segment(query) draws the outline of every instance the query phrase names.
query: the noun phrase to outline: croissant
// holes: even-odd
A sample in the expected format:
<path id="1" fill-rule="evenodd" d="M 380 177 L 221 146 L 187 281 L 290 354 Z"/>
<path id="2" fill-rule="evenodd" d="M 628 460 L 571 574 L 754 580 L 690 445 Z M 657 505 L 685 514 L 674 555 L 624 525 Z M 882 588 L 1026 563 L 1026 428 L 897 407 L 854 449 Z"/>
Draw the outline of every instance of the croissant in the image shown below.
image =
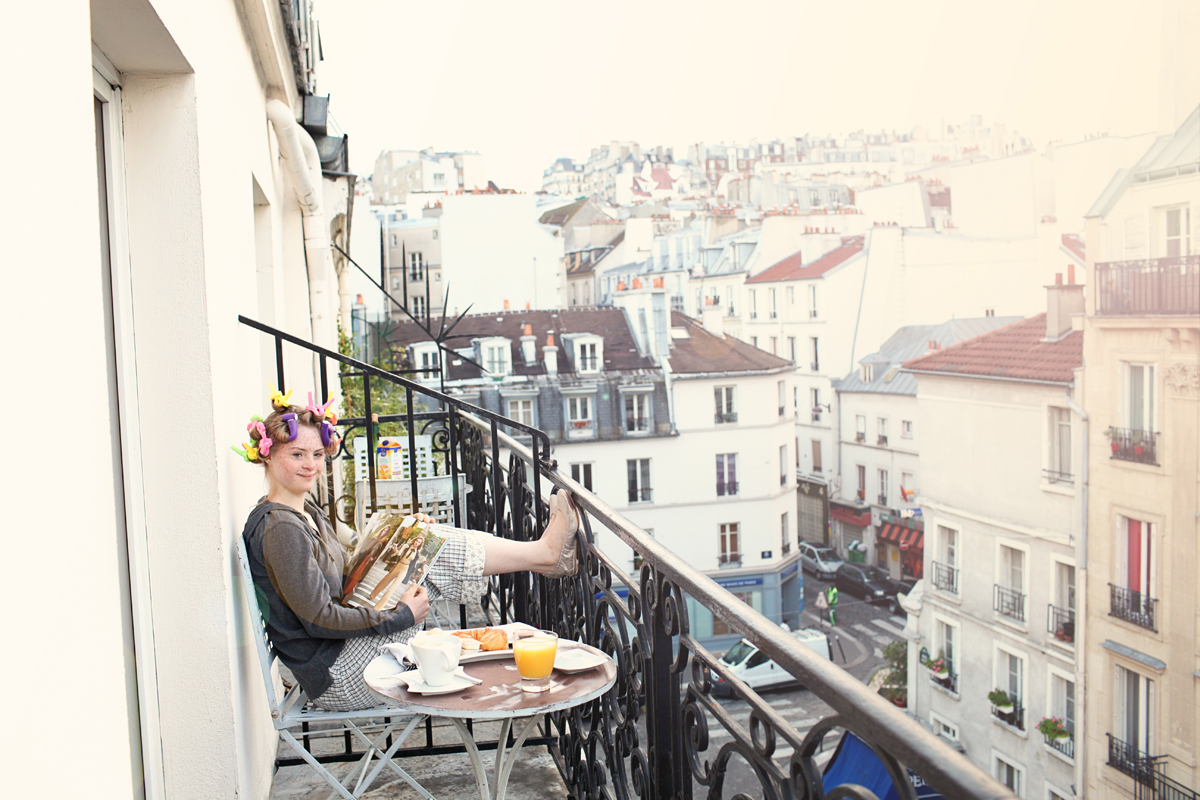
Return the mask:
<path id="1" fill-rule="evenodd" d="M 451 633 L 461 639 L 478 641 L 483 651 L 495 651 L 508 649 L 509 644 L 507 636 L 504 631 L 496 628 L 480 628 L 474 629 L 455 631 Z"/>

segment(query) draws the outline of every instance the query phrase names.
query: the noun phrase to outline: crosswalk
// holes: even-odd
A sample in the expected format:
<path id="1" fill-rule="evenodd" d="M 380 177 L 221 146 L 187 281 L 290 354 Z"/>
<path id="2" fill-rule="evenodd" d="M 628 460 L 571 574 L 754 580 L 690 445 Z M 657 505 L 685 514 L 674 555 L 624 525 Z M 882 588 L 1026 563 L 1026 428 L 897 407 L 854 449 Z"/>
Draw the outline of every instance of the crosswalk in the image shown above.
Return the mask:
<path id="1" fill-rule="evenodd" d="M 871 626 L 861 623 L 855 623 L 850 627 L 880 645 L 885 645 L 898 638 L 903 638 L 903 633 L 901 629 L 888 621 L 879 619 L 870 620 Z"/>

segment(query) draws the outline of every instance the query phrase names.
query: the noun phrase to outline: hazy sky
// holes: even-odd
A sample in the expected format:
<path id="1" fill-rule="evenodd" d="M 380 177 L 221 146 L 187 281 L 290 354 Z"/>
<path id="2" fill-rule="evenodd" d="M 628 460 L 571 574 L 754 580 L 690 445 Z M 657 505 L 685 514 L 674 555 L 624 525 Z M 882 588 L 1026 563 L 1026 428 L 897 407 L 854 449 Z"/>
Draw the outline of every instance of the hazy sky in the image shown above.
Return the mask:
<path id="1" fill-rule="evenodd" d="M 1050 139 L 1077 140 L 1090 132 L 1132 134 L 1155 130 L 1158 96 L 1159 4 L 1089 0 L 1011 0 L 979 4 L 970 0 L 741 2 L 614 0 L 587 3 L 366 0 L 317 0 L 324 55 L 320 91 L 331 94 L 331 112 L 351 139 L 351 168 L 367 176 L 381 148 L 474 150 L 485 154 L 487 174 L 500 185 L 525 190 L 540 188 L 541 171 L 558 156 L 585 158 L 592 147 L 613 139 L 633 139 L 645 146 L 668 145 L 684 158 L 687 144 L 881 128 L 903 130 L 940 119 L 959 123 L 975 112 L 1032 138 L 1040 150 Z"/>

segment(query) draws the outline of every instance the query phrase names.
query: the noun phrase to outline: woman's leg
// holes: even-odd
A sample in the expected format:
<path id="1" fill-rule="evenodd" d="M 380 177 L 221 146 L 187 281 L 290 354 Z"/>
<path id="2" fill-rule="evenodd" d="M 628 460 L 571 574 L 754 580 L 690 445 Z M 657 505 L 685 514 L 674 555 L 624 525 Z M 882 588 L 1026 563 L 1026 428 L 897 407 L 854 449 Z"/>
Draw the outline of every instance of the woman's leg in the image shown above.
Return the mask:
<path id="1" fill-rule="evenodd" d="M 525 571 L 544 573 L 552 571 L 559 563 L 564 549 L 568 544 L 568 533 L 570 529 L 569 512 L 551 503 L 552 515 L 546 528 L 538 540 L 530 542 L 519 542 L 496 537 L 489 537 L 485 542 L 486 551 L 484 575 L 491 575 Z M 570 530 L 572 541 L 574 531 Z"/>

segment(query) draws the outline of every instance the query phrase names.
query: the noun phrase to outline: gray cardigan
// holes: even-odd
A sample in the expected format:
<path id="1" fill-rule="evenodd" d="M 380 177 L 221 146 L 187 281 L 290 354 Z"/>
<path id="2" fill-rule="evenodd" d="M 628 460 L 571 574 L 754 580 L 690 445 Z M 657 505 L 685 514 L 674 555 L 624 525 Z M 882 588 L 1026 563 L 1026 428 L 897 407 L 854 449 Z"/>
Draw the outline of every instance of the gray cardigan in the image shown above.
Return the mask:
<path id="1" fill-rule="evenodd" d="M 383 612 L 340 605 L 346 554 L 319 508 L 307 500 L 305 507 L 320 528 L 315 531 L 304 517 L 289 506 L 263 501 L 251 512 L 243 532 L 251 568 L 271 643 L 282 662 L 290 668 L 309 697 L 315 700 L 329 688 L 331 681 L 329 671 L 344 647 L 344 639 L 398 632 L 414 625 L 412 611 L 402 603 L 393 611 Z"/>

